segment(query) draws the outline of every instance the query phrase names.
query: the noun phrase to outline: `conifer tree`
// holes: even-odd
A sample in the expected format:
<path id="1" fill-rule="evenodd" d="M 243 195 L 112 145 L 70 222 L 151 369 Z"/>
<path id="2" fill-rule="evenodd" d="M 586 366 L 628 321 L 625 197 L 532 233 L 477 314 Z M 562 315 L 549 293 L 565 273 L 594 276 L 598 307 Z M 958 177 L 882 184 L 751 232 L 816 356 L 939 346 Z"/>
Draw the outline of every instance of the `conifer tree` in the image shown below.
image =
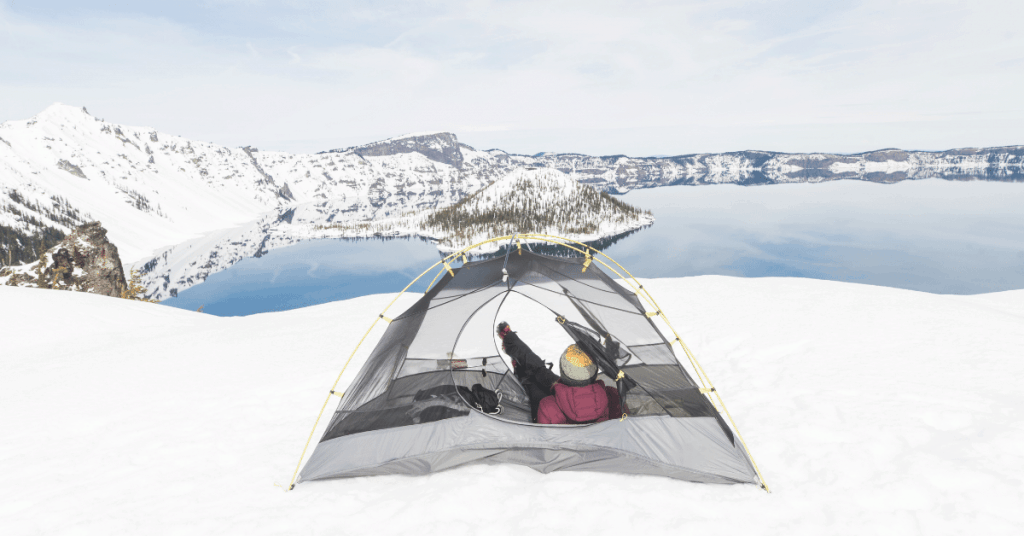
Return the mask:
<path id="1" fill-rule="evenodd" d="M 121 298 L 132 300 L 149 302 L 152 303 L 156 303 L 159 301 L 146 298 L 145 293 L 146 289 L 143 285 L 141 279 L 141 273 L 136 269 L 131 269 L 130 278 L 127 283 L 126 287 L 121 294 Z"/>

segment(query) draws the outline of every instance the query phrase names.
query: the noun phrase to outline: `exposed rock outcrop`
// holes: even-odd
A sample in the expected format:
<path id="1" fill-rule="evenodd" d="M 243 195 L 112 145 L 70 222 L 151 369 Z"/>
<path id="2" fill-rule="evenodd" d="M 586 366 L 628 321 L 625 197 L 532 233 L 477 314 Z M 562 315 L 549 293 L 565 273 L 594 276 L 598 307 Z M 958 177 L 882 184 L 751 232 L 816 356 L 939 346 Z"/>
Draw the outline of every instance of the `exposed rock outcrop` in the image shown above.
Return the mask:
<path id="1" fill-rule="evenodd" d="M 79 166 L 73 164 L 66 160 L 60 159 L 57 164 L 57 167 L 74 175 L 81 178 L 87 179 L 86 175 L 83 172 Z"/>
<path id="2" fill-rule="evenodd" d="M 128 287 L 117 247 L 108 240 L 106 231 L 98 221 L 87 223 L 79 227 L 58 244 L 41 255 L 40 260 L 30 264 L 0 269 L 0 283 L 12 286 L 46 288 L 87 292 L 120 298 Z"/>
<path id="3" fill-rule="evenodd" d="M 452 166 L 457 169 L 463 169 L 463 155 L 460 149 L 460 145 L 455 134 L 446 132 L 427 134 L 417 134 L 394 138 L 361 146 L 353 147 L 347 149 L 326 151 L 330 153 L 342 153 L 350 151 L 361 156 L 389 156 L 417 152 L 431 160 Z"/>

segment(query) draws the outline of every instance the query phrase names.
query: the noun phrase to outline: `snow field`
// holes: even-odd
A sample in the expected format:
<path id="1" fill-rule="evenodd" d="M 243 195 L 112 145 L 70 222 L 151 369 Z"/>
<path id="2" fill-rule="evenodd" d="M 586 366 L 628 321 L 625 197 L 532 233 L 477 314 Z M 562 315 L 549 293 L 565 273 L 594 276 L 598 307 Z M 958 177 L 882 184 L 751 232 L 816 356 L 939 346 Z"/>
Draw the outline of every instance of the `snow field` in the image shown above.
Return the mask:
<path id="1" fill-rule="evenodd" d="M 221 318 L 154 305 L 79 293 L 0 287 L 3 374 L 0 378 L 0 468 L 6 483 L 0 492 L 0 532 L 7 534 L 319 534 L 323 533 L 424 534 L 624 533 L 643 534 L 1017 534 L 1024 521 L 1018 505 L 1024 502 L 1024 396 L 1019 388 L 1024 342 L 1024 290 L 973 296 L 944 296 L 880 287 L 803 279 L 705 277 L 643 280 L 720 390 L 773 494 L 748 486 L 701 485 L 654 477 L 581 473 L 540 474 L 519 466 L 474 466 L 424 477 L 378 477 L 304 483 L 284 493 L 317 411 L 352 347 L 392 295 L 375 295 L 298 310 L 236 318 Z M 553 321 L 524 307 L 510 307 L 501 314 L 542 355 L 556 357 L 564 344 Z M 378 324 L 341 380 L 343 390 L 385 328 Z M 398 314 L 420 295 L 402 297 L 390 313 Z M 338 404 L 332 397 L 325 416 Z"/>

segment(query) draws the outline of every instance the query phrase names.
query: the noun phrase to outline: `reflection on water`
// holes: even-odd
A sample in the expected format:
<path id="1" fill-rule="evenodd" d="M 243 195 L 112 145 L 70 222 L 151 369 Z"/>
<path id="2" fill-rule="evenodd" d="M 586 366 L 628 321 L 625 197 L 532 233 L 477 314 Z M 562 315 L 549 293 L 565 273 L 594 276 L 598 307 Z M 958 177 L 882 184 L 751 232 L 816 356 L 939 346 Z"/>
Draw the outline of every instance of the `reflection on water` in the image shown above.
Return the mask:
<path id="1" fill-rule="evenodd" d="M 544 242 L 526 243 L 522 247 L 526 248 L 535 253 L 563 257 L 584 257 L 583 249 L 578 244 L 570 243 L 570 247 Z M 582 243 L 591 248 L 601 251 L 605 251 L 612 245 L 623 240 L 632 235 L 650 227 L 649 225 L 641 228 L 632 230 L 616 235 Z M 496 252 L 468 255 L 473 260 L 486 259 L 505 256 L 510 246 L 514 251 L 518 246 L 509 238 L 509 243 L 501 244 Z"/>
<path id="2" fill-rule="evenodd" d="M 640 277 L 662 277 L 714 274 L 750 277 L 781 276 L 839 280 L 932 292 L 969 294 L 1024 288 L 1024 184 L 925 180 L 886 185 L 854 181 L 745 187 L 734 185 L 664 187 L 631 192 L 622 197 L 626 202 L 653 211 L 655 225 L 595 244 Z M 384 240 L 316 240 L 273 251 L 259 259 L 247 259 L 162 303 L 219 315 L 240 315 L 295 308 L 369 294 L 400 291 L 409 281 L 441 257 L 434 245 L 418 239 Z M 421 293 L 429 282 L 428 278 L 411 287 Z M 551 246 L 532 246 L 533 251 L 552 253 Z"/>
<path id="3" fill-rule="evenodd" d="M 370 294 L 399 291 L 424 270 L 439 260 L 437 247 L 421 239 L 398 238 L 394 239 L 338 239 L 314 240 L 271 251 L 259 258 L 246 259 L 221 272 L 213 274 L 203 283 L 190 288 L 161 303 L 180 308 L 195 310 L 202 306 L 205 313 L 223 316 L 234 316 L 293 309 Z M 414 284 L 411 290 L 424 292 L 430 281 L 426 279 Z"/>
<path id="4" fill-rule="evenodd" d="M 885 185 L 853 181 L 748 187 L 729 185 L 692 187 L 681 186 L 631 192 L 622 197 L 626 202 L 652 211 L 656 219 L 654 226 L 605 250 L 638 276 L 653 277 L 714 274 L 752 277 L 775 276 L 803 277 L 864 283 L 938 293 L 970 294 L 1024 288 L 1024 190 L 1023 184 L 927 180 Z"/>

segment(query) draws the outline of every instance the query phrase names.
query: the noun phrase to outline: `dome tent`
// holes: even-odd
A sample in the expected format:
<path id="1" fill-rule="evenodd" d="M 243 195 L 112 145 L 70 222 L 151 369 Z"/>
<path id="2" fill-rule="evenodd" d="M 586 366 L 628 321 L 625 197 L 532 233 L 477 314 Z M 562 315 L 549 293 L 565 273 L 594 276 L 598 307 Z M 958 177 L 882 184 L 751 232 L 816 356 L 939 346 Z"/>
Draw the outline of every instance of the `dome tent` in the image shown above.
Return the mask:
<path id="1" fill-rule="evenodd" d="M 739 434 L 721 416 L 718 407 L 728 416 L 721 398 L 646 289 L 611 258 L 578 242 L 548 235 L 524 234 L 494 238 L 451 254 L 434 266 L 442 265 L 426 293 L 407 310 L 392 319 L 381 313 L 373 325 L 382 320 L 390 325 L 345 393 L 330 392 L 323 408 L 337 395 L 342 399 L 304 468 L 305 448 L 295 471 L 299 481 L 387 474 L 425 474 L 474 463 L 515 463 L 541 471 L 576 470 L 658 475 L 695 482 L 759 484 L 767 489 Z M 503 304 L 512 295 L 545 309 L 557 324 L 598 363 L 602 381 L 618 388 L 624 412 L 622 418 L 593 424 L 545 425 L 532 423 L 528 396 L 502 357 L 494 327 Z M 488 414 L 471 405 L 466 394 L 476 383 L 501 395 L 501 414 Z M 582 257 L 553 257 L 522 249 L 521 240 L 549 242 L 577 251 Z M 509 242 L 505 256 L 469 262 L 464 253 L 486 243 Z M 672 351 L 677 342 L 692 363 L 698 382 L 685 370 Z M 662 319 L 676 338 L 669 342 L 652 320 Z M 600 263 L 629 286 L 629 290 L 595 265 Z M 464 264 L 456 269 L 449 264 L 461 255 Z M 625 277 L 604 259 L 626 272 Z"/>

